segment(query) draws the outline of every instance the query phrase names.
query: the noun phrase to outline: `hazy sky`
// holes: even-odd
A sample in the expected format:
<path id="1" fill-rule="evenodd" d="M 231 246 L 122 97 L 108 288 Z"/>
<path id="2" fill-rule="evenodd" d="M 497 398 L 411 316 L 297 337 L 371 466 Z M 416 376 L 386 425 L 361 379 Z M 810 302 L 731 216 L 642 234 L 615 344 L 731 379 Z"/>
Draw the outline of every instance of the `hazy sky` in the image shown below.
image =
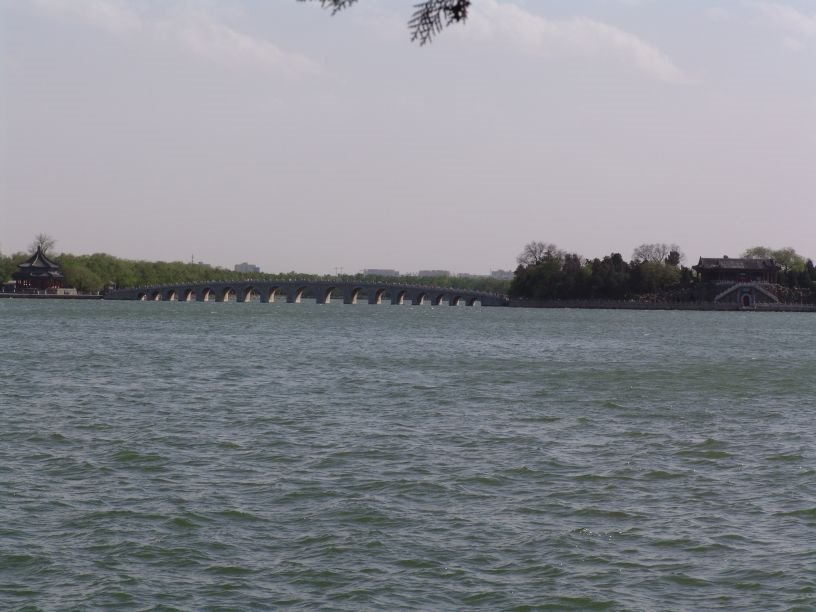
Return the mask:
<path id="1" fill-rule="evenodd" d="M 816 258 L 816 4 L 811 0 L 761 1 L 659 0 L 474 0 L 469 22 L 449 28 L 427 47 L 411 44 L 406 25 L 415 0 L 365 0 L 333 17 L 316 3 L 275 0 L 0 0 L 0 252 L 23 250 L 40 231 L 56 237 L 58 252 L 104 252 L 133 259 L 198 260 L 228 267 L 247 260 L 266 271 L 357 272 L 364 268 L 395 268 L 406 274 L 426 267 L 476 273 L 511 267 L 525 242 L 539 239 L 591 258 L 619 250 L 626 258 L 642 242 L 678 242 L 692 264 L 700 256 L 737 255 L 750 245 L 789 246 Z"/>

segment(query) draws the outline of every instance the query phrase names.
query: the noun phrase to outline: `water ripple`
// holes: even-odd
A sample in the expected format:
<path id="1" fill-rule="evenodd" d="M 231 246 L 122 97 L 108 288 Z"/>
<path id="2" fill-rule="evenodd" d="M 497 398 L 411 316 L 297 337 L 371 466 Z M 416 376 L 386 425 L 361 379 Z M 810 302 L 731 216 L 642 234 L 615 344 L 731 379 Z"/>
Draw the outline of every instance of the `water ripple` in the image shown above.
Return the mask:
<path id="1" fill-rule="evenodd" d="M 812 409 L 816 402 L 816 319 L 798 314 L 630 312 L 302 305 L 24 302 L 2 302 L 3 427 L 0 433 L 0 601 L 9 609 L 468 609 L 550 610 L 697 609 L 812 609 L 816 604 L 816 458 Z"/>

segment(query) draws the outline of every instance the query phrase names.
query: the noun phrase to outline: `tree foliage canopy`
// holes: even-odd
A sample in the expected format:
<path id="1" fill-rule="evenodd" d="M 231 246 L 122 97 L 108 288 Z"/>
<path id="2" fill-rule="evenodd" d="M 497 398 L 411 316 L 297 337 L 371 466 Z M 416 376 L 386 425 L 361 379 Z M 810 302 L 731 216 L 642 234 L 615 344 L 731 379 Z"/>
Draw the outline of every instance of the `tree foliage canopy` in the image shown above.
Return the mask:
<path id="1" fill-rule="evenodd" d="M 644 243 L 635 248 L 632 255 L 632 261 L 640 262 L 661 263 L 669 263 L 670 265 L 677 266 L 686 258 L 677 244 L 655 243 Z"/>
<path id="2" fill-rule="evenodd" d="M 295 279 L 330 280 L 339 277 L 327 275 L 323 276 L 292 272 L 275 274 L 263 273 L 243 273 L 201 263 L 141 261 L 128 260 L 101 253 L 89 255 L 74 255 L 64 253 L 54 258 L 65 277 L 65 286 L 75 288 L 82 293 L 98 293 L 111 287 L 120 288 L 169 284 L 195 283 L 199 282 L 259 279 L 268 280 L 291 280 Z M 509 281 L 486 277 L 432 277 L 400 276 L 399 282 L 447 287 L 504 294 L 508 291 Z M 18 265 L 30 256 L 26 253 L 16 253 L 9 256 L 0 255 L 0 282 L 10 281 Z M 357 274 L 340 276 L 341 280 L 350 281 L 357 280 L 361 282 L 375 280 L 394 281 L 394 278 L 375 278 Z"/>
<path id="3" fill-rule="evenodd" d="M 521 252 L 517 257 L 517 263 L 524 266 L 537 265 L 547 261 L 563 259 L 564 253 L 555 244 L 538 241 L 533 241 L 526 244 Z"/>
<path id="4" fill-rule="evenodd" d="M 412 41 L 418 41 L 421 46 L 431 41 L 435 35 L 442 31 L 448 25 L 466 20 L 471 0 L 424 0 L 415 4 L 415 10 L 408 23 Z M 357 0 L 298 0 L 302 1 L 318 1 L 325 8 L 330 8 L 333 14 L 348 7 L 357 2 Z"/>
<path id="5" fill-rule="evenodd" d="M 705 297 L 711 288 L 698 283 L 692 270 L 682 264 L 684 256 L 676 244 L 653 243 L 643 244 L 635 249 L 629 262 L 625 261 L 619 252 L 600 258 L 582 260 L 578 255 L 566 253 L 549 242 L 529 242 L 518 257 L 518 264 L 510 289 L 511 297 L 532 300 L 599 300 L 676 301 L 694 301 L 713 298 L 714 294 Z M 743 257 L 772 257 L 786 268 L 776 286 L 780 299 L 816 301 L 816 268 L 811 260 L 806 260 L 790 248 L 774 250 L 766 247 L 754 247 L 744 252 Z"/>
<path id="6" fill-rule="evenodd" d="M 785 247 L 778 249 L 762 246 L 755 246 L 745 250 L 742 255 L 743 258 L 757 258 L 761 259 L 770 258 L 782 266 L 785 271 L 803 272 L 806 268 L 806 259 L 800 255 L 791 247 Z"/>

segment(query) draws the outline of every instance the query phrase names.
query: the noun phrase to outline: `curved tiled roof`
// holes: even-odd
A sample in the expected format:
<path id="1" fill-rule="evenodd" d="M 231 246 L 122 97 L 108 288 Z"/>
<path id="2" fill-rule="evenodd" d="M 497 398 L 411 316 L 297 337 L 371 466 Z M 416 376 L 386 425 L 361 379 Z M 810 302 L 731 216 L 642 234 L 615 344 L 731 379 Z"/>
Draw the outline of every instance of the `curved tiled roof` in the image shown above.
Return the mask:
<path id="1" fill-rule="evenodd" d="M 59 278 L 63 276 L 59 270 L 59 266 L 47 257 L 39 246 L 36 252 L 27 260 L 18 265 L 18 271 L 11 276 L 15 279 L 24 278 L 37 278 L 48 277 Z"/>
<path id="2" fill-rule="evenodd" d="M 47 257 L 40 247 L 38 246 L 37 251 L 26 261 L 17 266 L 22 270 L 35 269 L 44 270 L 42 269 L 58 270 L 59 266 Z"/>
<path id="3" fill-rule="evenodd" d="M 703 258 L 701 257 L 698 264 L 693 268 L 697 270 L 710 270 L 714 269 L 729 270 L 780 270 L 781 266 L 775 262 L 773 258 L 731 258 L 727 257 L 719 258 Z"/>

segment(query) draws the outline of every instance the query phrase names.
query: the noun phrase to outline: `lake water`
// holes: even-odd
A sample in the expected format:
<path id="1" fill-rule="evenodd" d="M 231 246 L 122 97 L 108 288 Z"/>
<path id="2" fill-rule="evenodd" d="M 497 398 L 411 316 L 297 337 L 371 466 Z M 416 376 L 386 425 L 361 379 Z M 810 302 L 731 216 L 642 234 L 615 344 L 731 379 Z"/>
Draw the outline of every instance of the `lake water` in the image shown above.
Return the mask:
<path id="1" fill-rule="evenodd" d="M 0 300 L 0 609 L 426 609 L 769 610 L 816 609 L 816 314 L 599 311 L 302 304 L 76 302 Z"/>

